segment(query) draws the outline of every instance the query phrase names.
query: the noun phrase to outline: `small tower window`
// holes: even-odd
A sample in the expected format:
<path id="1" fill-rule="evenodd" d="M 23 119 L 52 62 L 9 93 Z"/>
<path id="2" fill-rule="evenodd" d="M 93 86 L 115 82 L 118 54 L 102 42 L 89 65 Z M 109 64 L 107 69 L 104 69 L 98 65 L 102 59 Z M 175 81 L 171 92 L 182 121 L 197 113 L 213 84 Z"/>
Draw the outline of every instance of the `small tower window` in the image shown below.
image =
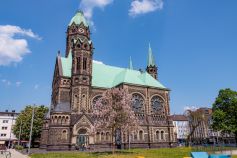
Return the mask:
<path id="1" fill-rule="evenodd" d="M 80 57 L 78 57 L 77 60 L 77 70 L 80 70 Z"/>
<path id="2" fill-rule="evenodd" d="M 87 58 L 83 58 L 83 70 L 86 70 L 87 66 Z"/>

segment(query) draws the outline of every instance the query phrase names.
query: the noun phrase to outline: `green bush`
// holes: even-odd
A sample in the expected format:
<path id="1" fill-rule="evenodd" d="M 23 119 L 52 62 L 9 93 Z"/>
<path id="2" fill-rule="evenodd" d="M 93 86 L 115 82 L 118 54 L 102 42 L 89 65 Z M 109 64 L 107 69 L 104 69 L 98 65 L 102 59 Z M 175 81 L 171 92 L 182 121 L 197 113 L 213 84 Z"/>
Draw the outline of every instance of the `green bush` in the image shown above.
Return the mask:
<path id="1" fill-rule="evenodd" d="M 23 146 L 19 145 L 16 145 L 15 148 L 17 150 L 23 150 Z"/>

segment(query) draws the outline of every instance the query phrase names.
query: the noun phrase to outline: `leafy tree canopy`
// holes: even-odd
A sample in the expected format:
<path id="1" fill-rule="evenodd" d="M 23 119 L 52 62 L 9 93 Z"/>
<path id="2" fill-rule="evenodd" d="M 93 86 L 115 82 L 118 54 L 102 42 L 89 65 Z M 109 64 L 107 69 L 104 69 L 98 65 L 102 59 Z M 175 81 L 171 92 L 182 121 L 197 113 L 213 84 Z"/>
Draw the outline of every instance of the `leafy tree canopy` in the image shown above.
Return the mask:
<path id="1" fill-rule="evenodd" d="M 237 133 L 237 92 L 230 89 L 224 89 L 219 91 L 219 94 L 215 101 L 215 102 L 213 105 L 213 128 L 217 130 L 222 130 L 235 133 L 236 131 Z"/>
<path id="2" fill-rule="evenodd" d="M 218 130 L 225 132 L 234 133 L 237 141 L 237 92 L 230 89 L 222 89 L 221 91 L 220 89 L 218 96 L 215 101 L 213 105 L 213 113 L 212 115 L 213 123 L 212 125 L 213 129 Z"/>
<path id="3" fill-rule="evenodd" d="M 29 105 L 27 106 L 26 106 L 24 110 L 22 110 L 18 117 L 17 117 L 15 125 L 13 129 L 13 133 L 18 137 L 20 132 L 20 126 L 21 128 L 21 140 L 29 140 L 30 130 L 32 114 L 33 110 L 33 106 Z M 43 124 L 43 120 L 45 115 L 48 111 L 48 109 L 46 106 L 40 105 L 42 106 L 35 106 L 35 111 L 32 134 L 32 141 L 37 140 L 35 139 L 40 138 L 40 136 Z"/>

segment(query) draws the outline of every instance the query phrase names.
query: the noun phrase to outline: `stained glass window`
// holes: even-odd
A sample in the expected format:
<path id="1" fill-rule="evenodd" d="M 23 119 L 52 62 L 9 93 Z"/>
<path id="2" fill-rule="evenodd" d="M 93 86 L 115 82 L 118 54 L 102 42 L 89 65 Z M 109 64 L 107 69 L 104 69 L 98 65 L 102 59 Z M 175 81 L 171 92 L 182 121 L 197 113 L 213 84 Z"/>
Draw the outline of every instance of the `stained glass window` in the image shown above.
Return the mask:
<path id="1" fill-rule="evenodd" d="M 153 114 L 163 114 L 164 110 L 164 102 L 162 98 L 158 96 L 154 96 L 151 100 L 151 110 Z"/>
<path id="2" fill-rule="evenodd" d="M 135 113 L 144 113 L 144 101 L 143 97 L 139 94 L 133 94 L 132 101 L 132 107 Z"/>

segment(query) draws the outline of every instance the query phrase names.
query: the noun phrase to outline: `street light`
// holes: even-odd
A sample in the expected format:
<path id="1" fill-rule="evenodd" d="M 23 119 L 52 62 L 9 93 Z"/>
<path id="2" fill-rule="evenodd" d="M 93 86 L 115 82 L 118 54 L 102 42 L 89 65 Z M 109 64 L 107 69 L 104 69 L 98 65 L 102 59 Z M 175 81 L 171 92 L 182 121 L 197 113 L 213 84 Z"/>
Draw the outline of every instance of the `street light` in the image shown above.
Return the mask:
<path id="1" fill-rule="evenodd" d="M 20 130 L 18 138 L 18 147 L 20 144 L 21 135 L 22 125 L 22 119 L 20 119 L 21 123 L 20 124 Z"/>
<path id="2" fill-rule="evenodd" d="M 32 134 L 33 124 L 34 118 L 35 108 L 35 104 L 33 107 L 32 116 L 31 123 L 30 136 L 29 144 L 28 149 L 28 156 L 30 153 L 31 144 L 32 138 Z"/>

